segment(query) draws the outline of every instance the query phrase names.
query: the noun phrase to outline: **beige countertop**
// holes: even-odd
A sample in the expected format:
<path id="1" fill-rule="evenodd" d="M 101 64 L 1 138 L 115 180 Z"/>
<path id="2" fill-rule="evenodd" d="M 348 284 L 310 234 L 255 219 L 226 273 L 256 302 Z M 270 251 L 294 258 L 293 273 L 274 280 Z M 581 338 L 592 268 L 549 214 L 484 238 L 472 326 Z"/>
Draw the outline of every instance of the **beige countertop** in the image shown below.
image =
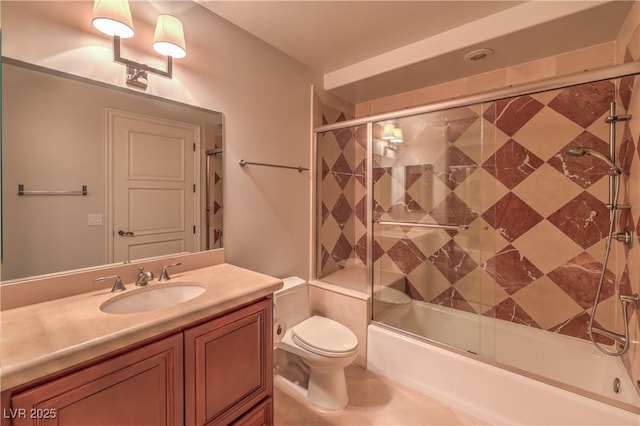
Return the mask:
<path id="1" fill-rule="evenodd" d="M 202 295 L 183 303 L 142 313 L 120 314 L 110 314 L 100 311 L 100 305 L 111 298 L 146 289 L 126 282 L 127 291 L 119 293 L 111 293 L 109 288 L 7 310 L 1 312 L 1 387 L 3 391 L 148 339 L 180 328 L 188 324 L 268 295 L 282 287 L 282 283 L 279 279 L 224 263 L 218 265 L 172 274 L 168 285 L 183 282 L 198 282 L 207 288 Z M 146 288 L 165 284 L 153 279 Z"/>

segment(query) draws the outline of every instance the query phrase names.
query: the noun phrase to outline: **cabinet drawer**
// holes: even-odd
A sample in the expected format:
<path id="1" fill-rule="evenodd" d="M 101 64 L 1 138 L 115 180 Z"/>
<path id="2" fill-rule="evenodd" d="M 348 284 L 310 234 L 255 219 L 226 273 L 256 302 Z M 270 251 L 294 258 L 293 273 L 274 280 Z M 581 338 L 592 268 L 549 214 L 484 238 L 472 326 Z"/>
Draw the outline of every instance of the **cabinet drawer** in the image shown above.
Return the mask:
<path id="1" fill-rule="evenodd" d="M 272 386 L 272 358 L 271 299 L 267 299 L 185 331 L 185 398 L 188 402 L 185 408 L 187 425 L 228 424 L 238 418 L 244 412 L 271 394 Z"/>

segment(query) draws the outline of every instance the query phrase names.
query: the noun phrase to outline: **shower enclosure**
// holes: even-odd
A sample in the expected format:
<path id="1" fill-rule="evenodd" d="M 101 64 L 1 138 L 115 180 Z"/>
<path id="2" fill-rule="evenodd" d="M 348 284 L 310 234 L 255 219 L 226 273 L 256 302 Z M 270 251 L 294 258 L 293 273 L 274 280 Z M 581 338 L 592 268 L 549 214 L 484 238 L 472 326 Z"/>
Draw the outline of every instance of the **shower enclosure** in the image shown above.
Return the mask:
<path id="1" fill-rule="evenodd" d="M 372 321 L 548 382 L 633 410 L 640 409 L 640 397 L 629 355 L 612 357 L 600 354 L 589 340 L 617 355 L 622 355 L 615 336 L 626 337 L 638 326 L 637 287 L 631 284 L 629 269 L 638 269 L 636 247 L 612 241 L 609 261 L 604 261 L 612 216 L 617 236 L 635 232 L 638 207 L 628 205 L 638 197 L 638 136 L 634 120 L 640 120 L 640 99 L 633 92 L 637 69 L 619 67 L 615 78 L 585 76 L 581 82 L 558 80 L 546 88 L 536 85 L 364 119 L 316 128 L 316 223 L 315 276 L 318 280 L 371 295 Z M 602 157 L 615 160 L 621 172 L 617 202 L 620 208 L 611 208 L 609 175 L 611 168 Z M 637 114 L 635 118 L 614 123 L 615 155 L 609 155 L 612 117 Z M 568 156 L 567 150 L 585 150 L 596 155 Z M 592 328 L 610 333 L 589 333 Z"/>

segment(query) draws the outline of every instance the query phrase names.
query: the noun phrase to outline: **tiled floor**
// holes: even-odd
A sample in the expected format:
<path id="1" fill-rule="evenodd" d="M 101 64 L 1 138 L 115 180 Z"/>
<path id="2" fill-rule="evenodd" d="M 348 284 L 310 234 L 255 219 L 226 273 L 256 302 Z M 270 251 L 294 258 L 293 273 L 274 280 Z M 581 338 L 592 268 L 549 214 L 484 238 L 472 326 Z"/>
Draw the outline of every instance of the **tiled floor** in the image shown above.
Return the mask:
<path id="1" fill-rule="evenodd" d="M 352 366 L 346 369 L 348 390 L 350 398 L 350 404 L 343 410 L 331 411 L 321 410 L 311 405 L 300 396 L 284 385 L 276 378 L 274 389 L 275 409 L 275 426 L 332 425 L 357 426 L 374 425 L 400 426 L 405 425 L 486 425 L 488 424 L 443 404 L 406 387 L 374 374 L 360 367 Z"/>

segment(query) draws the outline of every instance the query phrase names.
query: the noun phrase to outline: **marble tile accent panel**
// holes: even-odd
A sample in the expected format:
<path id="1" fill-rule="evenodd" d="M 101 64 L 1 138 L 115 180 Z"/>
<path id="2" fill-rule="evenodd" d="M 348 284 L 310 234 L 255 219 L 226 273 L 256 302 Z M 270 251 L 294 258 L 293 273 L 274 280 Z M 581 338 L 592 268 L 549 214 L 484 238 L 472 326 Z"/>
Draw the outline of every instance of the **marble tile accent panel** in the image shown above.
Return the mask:
<path id="1" fill-rule="evenodd" d="M 630 106 L 631 98 L 632 93 L 635 82 L 636 76 L 627 76 L 621 78 L 620 82 L 619 95 L 622 102 L 622 106 L 624 107 L 625 111 L 629 110 Z M 629 52 L 626 53 L 630 56 Z"/>
<path id="2" fill-rule="evenodd" d="M 343 233 L 341 233 L 331 253 L 334 260 L 338 263 L 347 259 L 350 257 L 353 250 L 353 246 Z"/>
<path id="3" fill-rule="evenodd" d="M 409 295 L 412 299 L 421 301 L 425 301 L 424 297 L 417 289 L 413 284 L 409 278 L 405 278 L 405 293 Z"/>
<path id="4" fill-rule="evenodd" d="M 359 238 L 354 247 L 354 251 L 356 255 L 361 261 L 363 264 L 367 264 L 367 235 L 365 234 Z"/>
<path id="5" fill-rule="evenodd" d="M 365 195 L 358 202 L 355 207 L 355 213 L 358 220 L 365 226 L 366 226 L 367 216 L 367 202 L 366 204 L 367 199 Z"/>
<path id="6" fill-rule="evenodd" d="M 451 287 L 443 292 L 435 298 L 430 301 L 431 303 L 442 306 L 464 311 L 473 313 L 477 313 L 476 312 L 466 299 L 453 287 Z"/>
<path id="7" fill-rule="evenodd" d="M 508 188 L 512 189 L 524 180 L 542 165 L 544 161 L 518 143 L 514 139 L 510 139 L 483 163 L 482 167 L 486 170 Z"/>
<path id="8" fill-rule="evenodd" d="M 469 107 L 461 107 L 437 113 L 435 119 L 438 120 L 442 117 L 442 121 L 444 125 L 445 136 L 448 142 L 454 143 L 479 119 L 479 115 Z"/>
<path id="9" fill-rule="evenodd" d="M 549 330 L 570 319 L 583 311 L 582 307 L 578 304 L 552 281 L 548 277 L 544 276 L 515 293 L 512 297 L 536 322 L 542 329 Z"/>
<path id="10" fill-rule="evenodd" d="M 587 330 L 588 323 L 590 318 L 590 314 L 584 311 L 574 317 L 553 328 L 551 331 L 565 335 L 580 338 L 586 340 L 590 340 Z M 607 345 L 612 343 L 612 341 L 600 335 L 595 334 L 594 337 L 597 342 L 603 344 Z M 602 328 L 601 324 L 594 320 L 593 323 L 594 327 Z"/>
<path id="11" fill-rule="evenodd" d="M 390 175 L 391 173 L 391 168 L 387 167 L 373 167 L 372 176 L 373 174 L 373 180 L 374 184 L 378 182 L 385 174 Z"/>
<path id="12" fill-rule="evenodd" d="M 374 238 L 373 247 L 373 252 L 372 254 L 373 262 L 377 262 L 385 253 L 385 251 L 378 242 Z"/>
<path id="13" fill-rule="evenodd" d="M 483 315 L 507 321 L 518 324 L 540 328 L 538 324 L 511 298 L 508 298 L 497 305 L 485 312 Z"/>
<path id="14" fill-rule="evenodd" d="M 592 307 L 594 303 L 597 289 L 602 267 L 602 263 L 586 252 L 584 252 L 547 274 L 548 277 L 584 309 L 588 309 Z M 614 295 L 615 291 L 615 276 L 611 271 L 606 270 L 604 279 L 605 279 L 600 297 L 600 301 L 606 300 Z"/>
<path id="15" fill-rule="evenodd" d="M 443 246 L 428 258 L 448 280 L 452 285 L 475 269 L 478 265 L 465 250 L 452 239 Z"/>
<path id="16" fill-rule="evenodd" d="M 506 239 L 510 242 L 514 241 L 541 221 L 543 217 L 513 193 L 509 192 L 495 204 L 482 214 L 483 219 L 501 234 Z"/>
<path id="17" fill-rule="evenodd" d="M 331 211 L 331 214 L 338 224 L 343 231 L 347 223 L 347 222 L 354 212 L 343 192 L 338 198 L 336 203 Z"/>
<path id="18" fill-rule="evenodd" d="M 614 84 L 610 81 L 601 81 L 567 88 L 562 91 L 547 105 L 559 113 L 585 128 L 588 127 L 609 110 L 610 102 L 615 99 L 615 89 Z"/>
<path id="19" fill-rule="evenodd" d="M 354 168 L 353 173 L 355 174 L 355 178 L 360 184 L 363 188 L 366 188 L 366 158 L 362 160 L 361 160 L 359 164 Z"/>
<path id="20" fill-rule="evenodd" d="M 473 173 L 478 166 L 476 163 L 457 147 L 452 145 L 433 165 L 433 171 L 434 175 L 447 185 L 450 189 L 454 189 L 464 181 L 467 177 Z"/>
<path id="21" fill-rule="evenodd" d="M 519 130 L 534 116 L 545 106 L 532 97 L 527 95 L 521 96 L 497 101 L 488 107 L 483 116 L 487 120 L 508 135 L 513 136 Z"/>
<path id="22" fill-rule="evenodd" d="M 324 225 L 330 214 L 330 212 L 323 200 L 323 202 L 321 204 L 321 224 Z"/>
<path id="23" fill-rule="evenodd" d="M 610 212 L 605 206 L 603 202 L 592 195 L 585 190 L 547 218 L 547 220 L 557 227 L 562 232 L 585 249 L 600 241 L 607 236 L 610 222 L 609 219 Z"/>
<path id="24" fill-rule="evenodd" d="M 624 122 L 624 125 L 622 135 L 622 143 L 620 143 L 617 155 L 617 163 L 623 172 L 627 177 L 631 177 L 631 167 L 635 158 L 636 147 L 633 136 L 632 136 L 630 127 L 628 122 Z"/>
<path id="25" fill-rule="evenodd" d="M 403 273 L 407 274 L 412 271 L 428 258 L 420 250 L 410 239 L 401 239 L 389 249 L 386 253 L 395 263 Z"/>
<path id="26" fill-rule="evenodd" d="M 625 295 L 630 295 L 634 293 L 631 283 L 629 272 L 628 265 L 627 266 L 622 273 L 615 293 Z M 630 314 L 632 312 L 629 312 L 629 316 Z"/>
<path id="27" fill-rule="evenodd" d="M 582 147 L 589 148 L 607 155 L 609 148 L 609 144 L 591 133 L 585 130 L 573 140 L 547 161 L 550 165 L 571 180 L 586 189 L 602 178 L 606 176 L 609 168 L 604 162 L 591 156 L 573 157 L 566 154 L 567 150 Z"/>
<path id="28" fill-rule="evenodd" d="M 351 128 L 345 128 L 338 130 L 334 131 L 336 141 L 337 141 L 341 149 L 344 150 L 350 141 L 354 140 L 354 130 Z"/>
<path id="29" fill-rule="evenodd" d="M 469 224 L 478 217 L 478 213 L 469 207 L 462 199 L 452 192 L 447 195 L 445 199 L 432 209 L 428 214 L 439 224 L 455 224 L 453 225 Z"/>
<path id="30" fill-rule="evenodd" d="M 512 295 L 544 275 L 544 274 L 514 247 L 510 244 L 493 257 L 482 264 L 482 268 L 509 294 Z"/>
<path id="31" fill-rule="evenodd" d="M 343 153 L 341 153 L 334 164 L 331 168 L 331 172 L 333 172 L 335 179 L 342 190 L 348 185 L 351 178 L 352 170 Z"/>

